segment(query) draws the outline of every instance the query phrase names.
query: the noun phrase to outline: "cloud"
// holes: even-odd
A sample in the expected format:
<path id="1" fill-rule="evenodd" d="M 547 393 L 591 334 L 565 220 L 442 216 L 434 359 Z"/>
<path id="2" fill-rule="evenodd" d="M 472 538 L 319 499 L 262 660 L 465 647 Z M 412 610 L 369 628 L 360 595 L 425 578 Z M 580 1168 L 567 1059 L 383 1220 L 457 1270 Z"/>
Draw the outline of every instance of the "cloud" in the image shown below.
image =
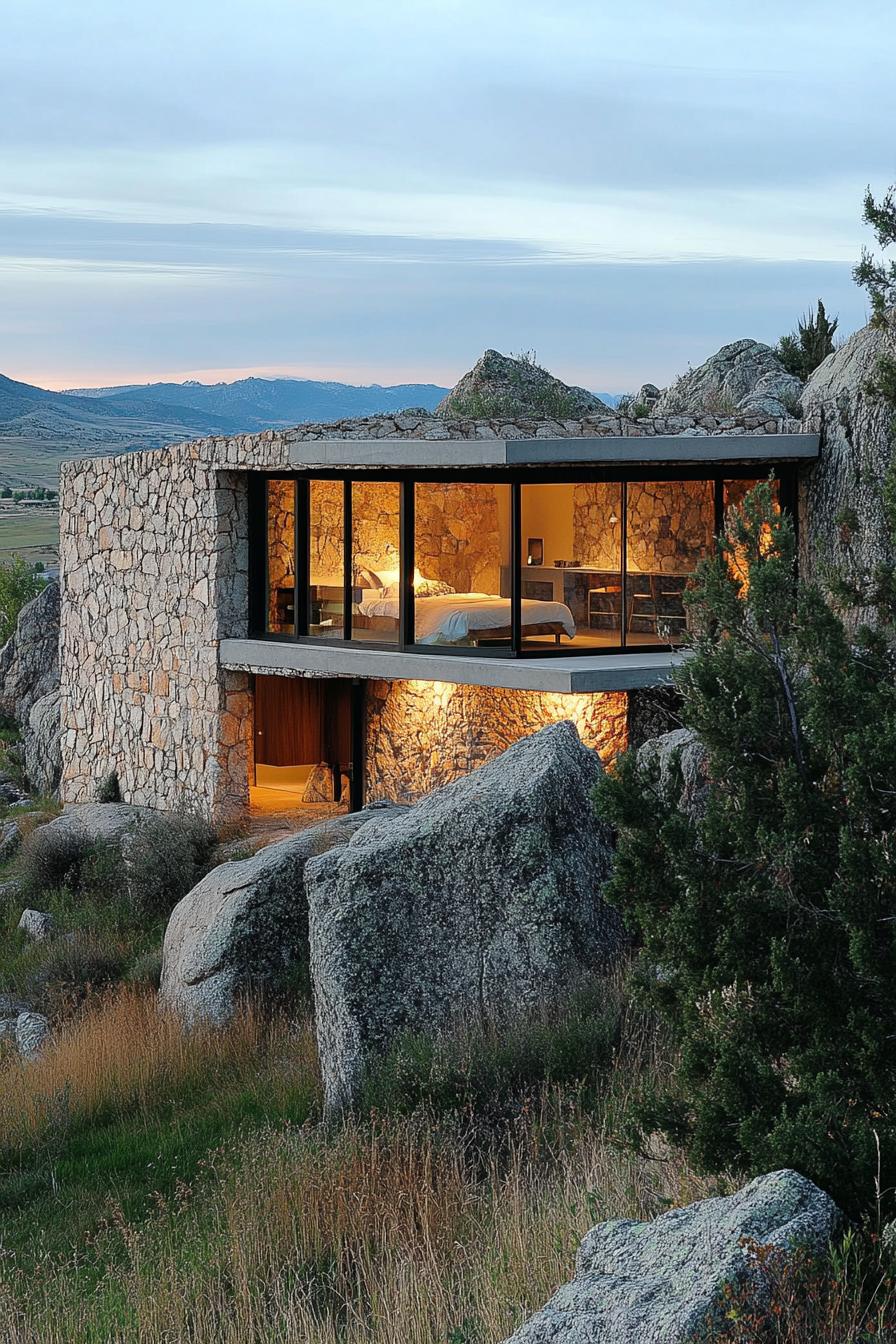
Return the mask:
<path id="1" fill-rule="evenodd" d="M 857 322 L 864 312 L 847 272 L 863 241 L 859 212 L 865 183 L 884 187 L 893 171 L 891 127 L 896 123 L 896 86 L 891 73 L 892 9 L 880 0 L 795 0 L 727 9 L 705 0 L 662 6 L 654 0 L 552 0 L 392 0 L 387 7 L 359 0 L 156 1 L 152 11 L 101 0 L 59 7 L 48 24 L 30 0 L 6 0 L 0 127 L 0 263 L 9 297 L 1 334 L 10 332 L 10 304 L 30 331 L 27 341 L 0 340 L 0 368 L 59 370 L 75 354 L 101 372 L 126 359 L 135 378 L 143 367 L 253 367 L 311 362 L 399 369 L 428 357 L 442 379 L 488 342 L 543 343 L 605 387 L 686 361 L 704 332 L 734 338 L 748 317 L 773 338 L 819 293 Z M 637 352 L 626 334 L 633 313 L 641 322 Z M 641 300 L 652 294 L 660 305 L 648 315 Z"/>

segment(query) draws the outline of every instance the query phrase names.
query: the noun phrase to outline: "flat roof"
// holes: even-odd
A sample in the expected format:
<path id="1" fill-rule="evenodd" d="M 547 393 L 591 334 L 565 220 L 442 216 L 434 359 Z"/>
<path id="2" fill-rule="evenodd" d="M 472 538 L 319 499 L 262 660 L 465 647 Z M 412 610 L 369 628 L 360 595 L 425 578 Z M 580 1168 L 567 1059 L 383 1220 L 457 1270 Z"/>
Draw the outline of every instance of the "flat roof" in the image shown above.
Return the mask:
<path id="1" fill-rule="evenodd" d="M 603 464 L 672 463 L 777 462 L 815 460 L 819 451 L 819 435 L 797 433 L 775 434 L 682 434 L 676 435 L 495 439 L 327 439 L 299 441 L 289 444 L 289 461 L 293 467 L 399 468 L 491 467 L 585 463 Z"/>
<path id="2" fill-rule="evenodd" d="M 222 668 L 272 674 L 393 680 L 435 681 L 500 688 L 565 693 L 633 690 L 666 684 L 673 669 L 688 655 L 668 650 L 644 653 L 527 658 L 482 657 L 475 654 L 424 653 L 360 648 L 356 646 L 288 643 L 273 640 L 227 639 L 220 643 L 219 657 Z"/>

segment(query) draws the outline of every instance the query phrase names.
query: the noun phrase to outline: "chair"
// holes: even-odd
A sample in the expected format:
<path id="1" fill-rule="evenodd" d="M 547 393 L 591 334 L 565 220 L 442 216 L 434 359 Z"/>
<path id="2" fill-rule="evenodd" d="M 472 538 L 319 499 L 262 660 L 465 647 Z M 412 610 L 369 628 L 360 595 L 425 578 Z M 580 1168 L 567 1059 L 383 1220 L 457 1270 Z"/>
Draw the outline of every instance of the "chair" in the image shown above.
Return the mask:
<path id="1" fill-rule="evenodd" d="M 600 621 L 610 621 L 609 629 L 621 628 L 622 618 L 622 588 L 621 583 L 609 581 L 607 583 L 589 588 L 587 595 L 587 616 L 589 629 L 600 629 Z"/>

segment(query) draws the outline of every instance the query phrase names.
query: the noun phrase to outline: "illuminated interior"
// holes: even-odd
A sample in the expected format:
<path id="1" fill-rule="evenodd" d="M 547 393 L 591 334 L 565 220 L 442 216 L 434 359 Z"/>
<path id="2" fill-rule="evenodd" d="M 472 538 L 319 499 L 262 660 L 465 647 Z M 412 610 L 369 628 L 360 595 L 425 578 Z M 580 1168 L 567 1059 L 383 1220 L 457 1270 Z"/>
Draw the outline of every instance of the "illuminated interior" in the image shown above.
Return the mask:
<path id="1" fill-rule="evenodd" d="M 740 502 L 757 479 L 717 475 L 703 479 L 533 481 L 522 475 L 516 480 L 385 479 L 381 477 L 272 479 L 266 483 L 266 557 L 258 611 L 263 599 L 267 635 L 372 644 L 481 650 L 504 655 L 666 648 L 683 642 L 688 632 L 687 591 L 698 563 L 711 553 L 727 508 Z"/>

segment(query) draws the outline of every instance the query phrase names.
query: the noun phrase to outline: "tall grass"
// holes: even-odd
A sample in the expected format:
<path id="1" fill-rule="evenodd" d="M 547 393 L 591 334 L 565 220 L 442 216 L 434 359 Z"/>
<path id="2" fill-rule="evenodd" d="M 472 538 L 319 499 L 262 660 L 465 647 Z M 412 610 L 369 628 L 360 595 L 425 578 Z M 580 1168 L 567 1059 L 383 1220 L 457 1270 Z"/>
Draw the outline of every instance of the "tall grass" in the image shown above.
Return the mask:
<path id="1" fill-rule="evenodd" d="M 144 1217 L 129 1215 L 111 1199 L 106 1222 L 65 1253 L 0 1257 L 0 1336 L 13 1342 L 116 1341 L 264 1344 L 480 1344 L 505 1337 L 572 1272 L 576 1247 L 585 1230 L 604 1216 L 646 1217 L 711 1190 L 673 1156 L 650 1163 L 617 1143 L 620 1110 L 638 1080 L 669 1066 L 660 1043 L 638 1018 L 628 1016 L 599 1090 L 570 1080 L 528 1085 L 518 1092 L 516 1112 L 487 1127 L 452 1087 L 450 1109 L 439 1111 L 442 1089 L 409 1113 L 360 1115 L 333 1129 L 320 1120 L 312 1102 L 304 1122 L 242 1123 L 202 1157 L 190 1179 L 173 1182 Z M 7 1144 L 52 1144 L 53 1124 L 38 1101 L 67 1088 L 70 1108 L 83 1124 L 119 1115 L 121 1126 L 155 1114 L 161 1092 L 185 1098 L 209 1073 L 221 1093 L 255 1087 L 261 1115 L 285 1115 L 276 1093 L 295 1086 L 298 1072 L 318 1097 L 317 1067 L 307 1025 L 264 1024 L 247 1012 L 228 1032 L 184 1036 L 137 993 L 125 993 L 71 1027 L 34 1070 L 11 1070 L 11 1089 L 0 1113 L 0 1139 Z M 481 1050 L 475 1057 L 475 1106 L 483 1100 L 485 1068 Z M 63 1167 L 56 1199 L 68 1197 Z M 495 1085 L 506 1082 L 504 1054 Z"/>

